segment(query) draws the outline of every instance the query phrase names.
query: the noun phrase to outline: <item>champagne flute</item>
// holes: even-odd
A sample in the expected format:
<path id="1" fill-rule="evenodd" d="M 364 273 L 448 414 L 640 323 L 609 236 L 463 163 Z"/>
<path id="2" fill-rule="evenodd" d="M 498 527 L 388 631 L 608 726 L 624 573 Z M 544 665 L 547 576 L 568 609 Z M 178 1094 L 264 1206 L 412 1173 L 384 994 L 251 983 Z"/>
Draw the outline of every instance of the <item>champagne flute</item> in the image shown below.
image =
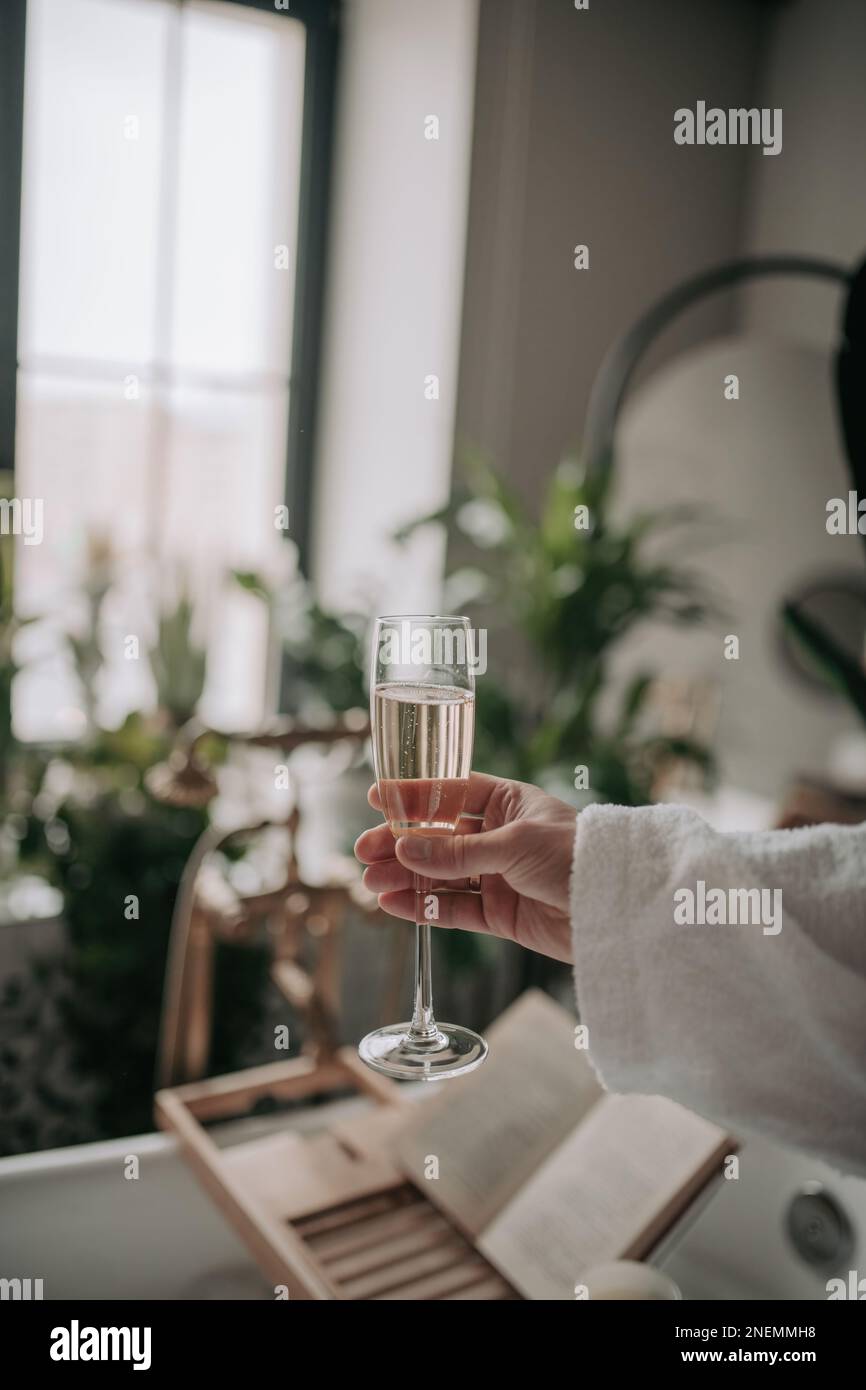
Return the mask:
<path id="1" fill-rule="evenodd" d="M 474 683 L 471 627 L 466 617 L 394 616 L 376 618 L 373 635 L 371 681 L 371 715 L 375 771 L 384 814 L 395 839 L 405 835 L 443 835 L 455 833 L 467 799 L 474 730 Z M 431 969 L 431 922 L 438 918 L 438 899 L 431 882 L 413 873 L 416 933 L 414 1002 L 411 1022 L 387 1025 L 366 1035 L 359 1047 L 359 1055 L 372 1069 L 394 1078 L 425 1080 L 447 1079 L 478 1067 L 487 1054 L 487 1043 L 478 1033 L 458 1025 L 436 1022 L 433 1011 Z"/>

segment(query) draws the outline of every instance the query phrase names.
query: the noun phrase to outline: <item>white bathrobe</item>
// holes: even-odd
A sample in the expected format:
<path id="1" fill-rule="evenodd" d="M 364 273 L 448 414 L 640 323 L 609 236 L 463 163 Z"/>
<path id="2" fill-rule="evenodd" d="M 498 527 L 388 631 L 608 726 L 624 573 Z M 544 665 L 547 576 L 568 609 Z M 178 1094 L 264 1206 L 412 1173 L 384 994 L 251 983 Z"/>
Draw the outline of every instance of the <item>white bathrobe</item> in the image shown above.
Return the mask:
<path id="1" fill-rule="evenodd" d="M 576 992 L 581 1021 L 587 1026 L 589 1052 L 602 1083 L 611 1091 L 665 1095 L 741 1134 L 757 1132 L 811 1152 L 843 1171 L 866 1174 L 866 825 L 727 834 L 714 831 L 694 812 L 679 806 L 630 807 L 591 806 L 578 816 L 571 887 Z M 698 910 L 711 889 L 779 889 L 780 914 L 781 930 L 741 919 L 750 913 L 734 910 L 741 924 L 677 924 L 687 913 L 688 897 L 677 890 L 691 889 Z"/>

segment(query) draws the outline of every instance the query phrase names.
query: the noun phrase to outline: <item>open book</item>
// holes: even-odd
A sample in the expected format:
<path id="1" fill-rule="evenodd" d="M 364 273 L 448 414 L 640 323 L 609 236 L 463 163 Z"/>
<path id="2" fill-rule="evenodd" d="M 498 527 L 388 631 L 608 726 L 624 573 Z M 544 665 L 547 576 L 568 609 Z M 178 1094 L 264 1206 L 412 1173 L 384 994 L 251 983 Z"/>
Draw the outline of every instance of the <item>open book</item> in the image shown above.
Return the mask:
<path id="1" fill-rule="evenodd" d="M 601 1089 L 586 1054 L 575 1046 L 574 1019 L 545 995 L 535 990 L 525 993 L 489 1030 L 489 1058 L 477 1072 L 443 1086 L 439 1095 L 418 1105 L 419 1115 L 391 1137 L 392 1156 L 429 1199 L 469 1235 L 491 1263 L 526 1297 L 547 1300 L 572 1299 L 584 1273 L 598 1261 L 645 1256 L 722 1164 L 722 1160 L 735 1146 L 722 1130 L 671 1101 L 657 1097 L 613 1095 Z"/>

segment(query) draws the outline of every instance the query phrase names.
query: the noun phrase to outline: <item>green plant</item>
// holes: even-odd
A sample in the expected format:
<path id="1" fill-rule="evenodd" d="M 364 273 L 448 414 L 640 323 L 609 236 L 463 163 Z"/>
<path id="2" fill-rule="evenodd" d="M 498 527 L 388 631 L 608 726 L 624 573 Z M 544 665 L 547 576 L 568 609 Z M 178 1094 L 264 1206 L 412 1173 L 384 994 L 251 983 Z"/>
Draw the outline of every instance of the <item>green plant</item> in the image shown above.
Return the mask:
<path id="1" fill-rule="evenodd" d="M 151 669 L 156 683 L 159 706 L 167 714 L 176 728 L 182 727 L 193 716 L 204 689 L 207 665 L 207 651 L 197 643 L 195 636 L 195 608 L 187 592 L 183 588 L 174 606 L 163 604 L 159 612 L 157 639 L 149 654 Z"/>
<path id="2" fill-rule="evenodd" d="M 10 528 L 4 526 L 0 531 L 0 811 L 7 803 L 22 763 L 13 733 L 12 722 L 12 696 L 14 680 L 18 668 L 15 659 L 15 646 L 18 635 L 28 622 L 15 613 L 13 597 L 13 578 L 15 537 Z M 9 471 L 0 470 L 0 502 L 10 502 L 14 496 L 13 476 Z"/>
<path id="3" fill-rule="evenodd" d="M 586 480 L 575 464 L 566 463 L 555 472 L 544 495 L 539 521 L 533 521 L 512 491 L 493 470 L 473 460 L 466 479 L 444 507 L 401 528 L 395 539 L 406 542 L 419 528 L 435 525 L 447 528 L 452 557 L 459 546 L 475 550 L 474 564 L 463 558 L 447 570 L 444 611 L 470 611 L 491 633 L 492 668 L 477 681 L 475 767 L 541 783 L 577 800 L 607 799 L 630 805 L 651 801 L 657 777 L 673 759 L 693 764 L 706 780 L 714 774 L 713 754 L 698 741 L 661 733 L 647 716 L 654 675 L 644 670 L 619 689 L 613 689 L 612 659 L 623 638 L 641 621 L 662 618 L 684 626 L 704 622 L 714 609 L 699 577 L 681 563 L 650 556 L 651 543 L 668 533 L 681 546 L 679 528 L 696 523 L 697 515 L 692 508 L 659 510 L 618 524 L 611 516 L 611 469 Z M 244 572 L 235 579 L 266 602 L 284 643 L 283 689 L 290 709 L 303 712 L 323 704 L 338 711 L 365 704 L 366 624 L 360 616 L 325 613 L 302 581 L 295 584 L 279 615 L 276 594 L 259 575 Z M 482 936 L 444 933 L 438 948 L 454 977 L 469 974 L 486 959 L 491 944 Z M 579 798 L 574 791 L 576 764 L 588 766 L 589 787 Z"/>
<path id="4" fill-rule="evenodd" d="M 662 509 L 620 522 L 612 516 L 612 469 L 585 478 L 576 462 L 565 462 L 554 473 L 543 495 L 539 520 L 533 520 L 516 495 L 491 468 L 474 459 L 468 466 L 468 480 L 442 509 L 408 524 L 397 535 L 402 541 L 431 523 L 447 527 L 451 554 L 468 546 L 479 556 L 473 565 L 463 560 L 446 574 L 446 610 L 475 610 L 490 633 L 491 670 L 476 682 L 476 766 L 523 779 L 572 787 L 576 765 L 588 767 L 588 797 L 638 805 L 651 800 L 655 779 L 671 759 L 686 760 L 710 778 L 714 765 L 710 750 L 692 739 L 661 734 L 645 717 L 654 674 L 644 670 L 620 689 L 613 689 L 611 662 L 621 641 L 640 623 L 654 618 L 688 626 L 704 622 L 714 610 L 700 577 L 679 562 L 652 555 L 650 542 L 696 519 L 694 509 Z"/>
<path id="5" fill-rule="evenodd" d="M 192 608 L 186 596 L 160 616 L 157 643 L 150 655 L 161 707 L 152 717 L 132 712 L 118 730 L 101 729 L 97 719 L 96 686 L 104 663 L 100 635 L 103 604 L 111 584 L 111 554 L 105 543 L 91 540 L 83 594 L 86 618 L 82 630 L 69 637 L 87 717 L 86 734 L 79 743 L 45 750 L 18 745 L 11 725 L 12 645 L 17 629 L 5 552 L 0 591 L 0 848 L 12 842 L 17 853 L 8 873 L 36 872 L 63 893 L 64 945 L 30 957 L 15 976 L 2 982 L 0 1046 L 0 1151 L 9 1152 L 140 1132 L 152 1128 L 152 1093 L 167 943 L 175 896 L 184 865 L 207 820 L 204 812 L 165 805 L 149 796 L 144 781 L 146 770 L 169 757 L 177 726 L 192 715 L 204 683 L 205 657 L 192 640 Z M 224 1002 L 217 1015 L 213 1054 L 216 1065 L 232 1070 L 255 1048 L 268 976 L 265 950 L 218 948 L 214 988 Z M 138 901 L 138 916 L 124 911 L 131 897 Z"/>
<path id="6" fill-rule="evenodd" d="M 351 709 L 367 707 L 368 697 L 365 682 L 367 655 L 364 645 L 368 620 L 361 614 L 330 614 L 315 600 L 311 587 L 297 575 L 286 592 L 279 595 L 264 577 L 255 572 L 235 571 L 234 578 L 241 587 L 260 598 L 268 607 L 272 624 L 280 639 L 282 656 L 282 679 L 281 704 L 300 718 L 315 718 L 326 712 L 343 713 Z"/>
<path id="7" fill-rule="evenodd" d="M 85 609 L 85 620 L 81 630 L 67 633 L 66 638 L 79 680 L 87 731 L 97 730 L 97 682 L 104 663 L 100 632 L 103 604 L 111 588 L 114 559 L 110 542 L 106 536 L 97 532 L 90 532 L 87 537 L 85 570 L 81 591 Z"/>
<path id="8" fill-rule="evenodd" d="M 866 725 L 866 671 L 843 648 L 830 633 L 817 623 L 795 602 L 789 601 L 782 605 L 782 619 L 786 628 L 813 661 L 829 685 L 835 688 L 849 703 L 862 722 Z"/>

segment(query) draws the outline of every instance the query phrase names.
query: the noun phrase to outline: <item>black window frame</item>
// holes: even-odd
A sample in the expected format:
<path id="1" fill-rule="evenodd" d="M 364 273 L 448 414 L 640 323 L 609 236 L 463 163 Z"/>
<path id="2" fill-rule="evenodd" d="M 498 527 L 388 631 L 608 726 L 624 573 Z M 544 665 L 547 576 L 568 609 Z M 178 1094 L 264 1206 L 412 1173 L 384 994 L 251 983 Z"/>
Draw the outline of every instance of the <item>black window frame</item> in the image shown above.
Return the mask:
<path id="1" fill-rule="evenodd" d="M 14 471 L 18 355 L 17 347 L 23 123 L 25 26 L 26 20 L 26 0 L 8 0 L 0 9 L 0 178 L 3 186 L 0 201 L 0 471 Z"/>
<path id="2" fill-rule="evenodd" d="M 289 0 L 288 9 L 277 8 L 273 0 L 223 0 L 303 23 L 306 35 L 295 293 L 285 472 L 285 500 L 290 512 L 290 537 L 298 545 L 300 568 L 308 574 L 311 525 L 312 478 L 317 421 L 329 206 L 340 25 L 340 0 Z M 0 200 L 0 468 L 14 471 L 18 358 L 18 309 L 25 60 L 26 0 L 2 0 L 0 7 L 0 177 L 4 183 Z"/>

